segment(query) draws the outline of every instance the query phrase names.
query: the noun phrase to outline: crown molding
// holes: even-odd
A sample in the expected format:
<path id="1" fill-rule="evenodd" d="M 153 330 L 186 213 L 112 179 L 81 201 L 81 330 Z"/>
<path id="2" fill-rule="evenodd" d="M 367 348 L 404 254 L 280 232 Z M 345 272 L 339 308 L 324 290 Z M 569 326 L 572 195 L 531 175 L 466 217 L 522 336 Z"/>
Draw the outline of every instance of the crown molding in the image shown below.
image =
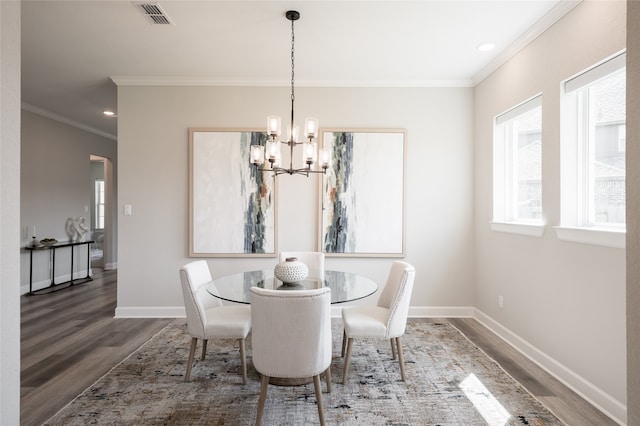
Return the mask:
<path id="1" fill-rule="evenodd" d="M 584 0 L 564 0 L 559 3 L 512 43 L 495 57 L 494 59 L 472 78 L 472 86 L 475 86 L 481 82 L 538 37 L 554 24 L 582 2 Z"/>
<path id="2" fill-rule="evenodd" d="M 127 76 L 110 76 L 111 80 L 118 86 L 202 86 L 225 87 L 288 87 L 292 83 L 281 80 L 273 81 L 228 80 L 202 76 L 193 76 L 189 77 L 179 76 L 159 76 L 149 77 Z M 405 88 L 428 87 L 473 87 L 472 80 L 422 80 L 388 81 L 363 80 L 353 81 L 319 81 L 305 80 L 296 82 L 296 87 L 337 87 L 360 88 Z"/>
<path id="3" fill-rule="evenodd" d="M 117 136 L 92 127 L 86 125 L 49 111 L 24 102 L 20 105 L 22 109 L 33 113 L 71 126 L 112 140 L 117 140 Z"/>

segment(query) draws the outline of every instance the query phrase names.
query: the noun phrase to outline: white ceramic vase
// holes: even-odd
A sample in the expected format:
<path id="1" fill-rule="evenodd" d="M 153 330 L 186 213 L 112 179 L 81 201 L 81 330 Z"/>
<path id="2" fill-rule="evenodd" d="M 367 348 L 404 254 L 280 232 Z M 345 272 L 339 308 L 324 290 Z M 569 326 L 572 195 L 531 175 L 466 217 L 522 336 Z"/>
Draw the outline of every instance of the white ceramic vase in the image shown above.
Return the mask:
<path id="1" fill-rule="evenodd" d="M 286 260 L 276 265 L 274 269 L 274 276 L 285 284 L 298 282 L 307 278 L 309 271 L 307 265 L 297 260 L 296 256 L 284 259 Z"/>

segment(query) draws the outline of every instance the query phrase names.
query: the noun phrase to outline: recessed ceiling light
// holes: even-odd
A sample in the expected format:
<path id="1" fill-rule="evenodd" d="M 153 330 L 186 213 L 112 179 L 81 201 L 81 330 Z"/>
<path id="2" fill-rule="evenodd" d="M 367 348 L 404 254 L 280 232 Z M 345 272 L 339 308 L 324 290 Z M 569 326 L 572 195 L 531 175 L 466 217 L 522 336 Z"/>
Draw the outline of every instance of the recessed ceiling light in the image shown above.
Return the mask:
<path id="1" fill-rule="evenodd" d="M 111 117 L 115 115 L 114 111 L 106 110 L 103 112 L 105 116 Z"/>
<path id="2" fill-rule="evenodd" d="M 477 46 L 477 49 L 480 51 L 489 51 L 495 48 L 495 44 L 494 43 L 486 42 L 488 43 L 483 43 Z"/>

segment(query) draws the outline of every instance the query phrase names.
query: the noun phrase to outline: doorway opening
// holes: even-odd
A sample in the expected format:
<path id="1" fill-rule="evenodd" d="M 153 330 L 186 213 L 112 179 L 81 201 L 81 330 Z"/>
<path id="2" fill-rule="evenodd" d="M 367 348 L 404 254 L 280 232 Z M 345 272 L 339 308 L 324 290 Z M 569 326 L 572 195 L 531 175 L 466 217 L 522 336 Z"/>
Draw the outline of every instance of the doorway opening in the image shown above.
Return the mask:
<path id="1" fill-rule="evenodd" d="M 108 216 L 109 210 L 107 207 L 109 198 L 108 190 L 111 186 L 108 181 L 109 177 L 107 169 L 109 159 L 107 158 L 95 155 L 90 155 L 90 188 L 91 200 L 90 213 L 91 239 L 95 241 L 91 246 L 90 252 L 91 266 L 93 268 L 105 269 L 105 258 L 109 248 L 109 238 L 105 238 L 111 233 L 110 225 L 111 221 Z"/>

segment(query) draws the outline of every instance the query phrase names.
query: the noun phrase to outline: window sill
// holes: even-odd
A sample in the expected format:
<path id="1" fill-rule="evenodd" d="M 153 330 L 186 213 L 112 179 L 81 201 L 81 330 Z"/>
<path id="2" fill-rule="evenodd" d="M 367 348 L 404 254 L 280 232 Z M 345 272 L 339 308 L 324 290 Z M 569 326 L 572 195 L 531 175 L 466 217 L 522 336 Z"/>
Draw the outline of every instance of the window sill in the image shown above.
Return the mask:
<path id="1" fill-rule="evenodd" d="M 582 228 L 572 227 L 556 226 L 555 228 L 558 240 L 580 243 L 617 248 L 626 248 L 626 231 L 624 230 L 607 229 L 599 228 Z"/>
<path id="2" fill-rule="evenodd" d="M 510 233 L 528 236 L 537 237 L 541 237 L 544 233 L 545 225 L 541 224 L 527 224 L 523 223 L 501 222 L 490 222 L 491 228 L 492 231 Z"/>

